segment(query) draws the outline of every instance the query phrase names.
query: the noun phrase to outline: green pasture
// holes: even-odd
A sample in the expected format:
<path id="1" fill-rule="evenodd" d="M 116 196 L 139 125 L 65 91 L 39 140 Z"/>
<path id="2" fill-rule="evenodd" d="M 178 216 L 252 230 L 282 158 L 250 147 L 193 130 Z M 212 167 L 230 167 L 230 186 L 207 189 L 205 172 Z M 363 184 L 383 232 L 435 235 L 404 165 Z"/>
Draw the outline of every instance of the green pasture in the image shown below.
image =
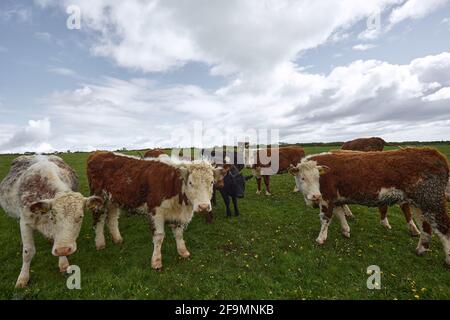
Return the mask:
<path id="1" fill-rule="evenodd" d="M 393 230 L 385 230 L 379 223 L 377 209 L 355 206 L 351 207 L 356 218 L 350 221 L 351 239 L 341 237 L 339 220 L 334 219 L 331 225 L 327 242 L 322 247 L 314 244 L 320 228 L 317 209 L 306 207 L 300 194 L 293 194 L 294 180 L 287 174 L 272 177 L 273 196 L 256 195 L 256 182 L 252 178 L 247 185 L 245 198 L 240 201 L 241 217 L 226 218 L 222 199 L 218 196 L 218 203 L 214 210 L 215 219 L 213 224 L 207 226 L 201 216 L 195 216 L 185 233 L 185 239 L 192 256 L 189 260 L 179 259 L 171 232 L 167 229 L 163 249 L 163 271 L 153 271 L 150 266 L 152 243 L 147 223 L 143 217 L 122 215 L 120 225 L 124 241 L 123 245 L 115 246 L 108 236 L 106 249 L 97 253 L 95 249 L 91 215 L 87 212 L 78 242 L 78 251 L 68 260 L 81 268 L 81 290 L 66 289 L 67 276 L 58 272 L 58 259 L 50 254 L 51 244 L 39 234 L 35 234 L 37 253 L 32 263 L 30 284 L 27 289 L 13 289 L 22 263 L 19 223 L 0 211 L 0 299 L 414 299 L 450 299 L 450 270 L 444 267 L 444 255 L 441 243 L 434 236 L 430 252 L 420 258 L 414 252 L 418 239 L 410 236 L 403 216 L 398 207 L 392 207 L 388 214 Z M 69 153 L 60 156 L 78 172 L 82 194 L 89 195 L 85 171 L 88 153 Z M 368 290 L 366 268 L 371 265 L 378 265 L 382 271 L 381 290 Z M 16 156 L 2 155 L 0 159 L 0 180 L 7 174 L 11 161 Z M 307 154 L 330 150 L 326 147 L 306 147 Z M 450 144 L 434 145 L 450 158 Z"/>

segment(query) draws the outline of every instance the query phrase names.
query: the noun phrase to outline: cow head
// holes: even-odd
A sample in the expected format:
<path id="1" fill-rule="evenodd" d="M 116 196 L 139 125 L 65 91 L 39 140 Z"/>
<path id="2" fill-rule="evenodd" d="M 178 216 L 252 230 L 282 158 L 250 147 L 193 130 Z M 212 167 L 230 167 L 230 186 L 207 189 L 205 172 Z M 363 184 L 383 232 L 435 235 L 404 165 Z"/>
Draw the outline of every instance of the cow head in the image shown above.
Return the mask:
<path id="1" fill-rule="evenodd" d="M 304 160 L 296 166 L 291 166 L 289 169 L 289 173 L 295 177 L 295 181 L 297 189 L 301 191 L 304 195 L 305 201 L 308 205 L 312 205 L 316 204 L 321 200 L 322 196 L 320 190 L 320 175 L 325 174 L 329 169 L 328 167 L 324 166 L 317 165 L 317 161 L 308 160 Z"/>
<path id="2" fill-rule="evenodd" d="M 187 198 L 193 206 L 194 212 L 207 213 L 212 211 L 211 200 L 214 184 L 221 181 L 226 173 L 223 167 L 214 168 L 210 163 L 203 161 L 198 162 L 194 162 L 181 165 L 179 169 L 181 176 L 184 181 L 184 192 Z"/>
<path id="3" fill-rule="evenodd" d="M 58 192 L 53 199 L 39 201 L 32 204 L 29 209 L 33 214 L 48 215 L 50 220 L 53 224 L 53 238 L 54 242 L 52 252 L 53 256 L 67 256 L 74 253 L 77 248 L 76 240 L 77 240 L 81 227 L 85 208 L 96 209 L 103 207 L 103 202 L 102 198 L 94 196 L 87 198 L 76 192 Z"/>
<path id="4" fill-rule="evenodd" d="M 247 181 L 253 177 L 254 176 L 243 176 L 239 170 L 234 166 L 231 166 L 231 167 L 227 174 L 224 178 L 224 187 L 229 191 L 231 196 L 233 197 L 242 198 L 244 197 L 246 181 Z"/>

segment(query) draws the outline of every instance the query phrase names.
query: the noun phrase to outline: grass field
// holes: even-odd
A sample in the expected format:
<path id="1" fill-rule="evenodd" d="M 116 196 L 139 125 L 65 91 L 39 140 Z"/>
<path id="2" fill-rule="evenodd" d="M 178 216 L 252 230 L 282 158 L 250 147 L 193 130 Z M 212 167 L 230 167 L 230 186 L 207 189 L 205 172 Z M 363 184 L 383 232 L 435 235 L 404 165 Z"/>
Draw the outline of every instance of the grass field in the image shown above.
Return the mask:
<path id="1" fill-rule="evenodd" d="M 19 224 L 1 211 L 0 218 L 0 299 L 415 299 L 450 299 L 450 271 L 444 267 L 444 255 L 441 243 L 434 236 L 430 253 L 420 258 L 414 252 L 418 239 L 410 236 L 398 207 L 391 208 L 388 214 L 393 230 L 386 230 L 380 225 L 377 209 L 353 206 L 354 220 L 348 221 L 352 230 L 351 239 L 341 237 L 339 221 L 334 218 L 329 231 L 328 241 L 321 248 L 314 243 L 320 228 L 317 209 L 306 207 L 300 194 L 293 194 L 294 180 L 286 174 L 271 178 L 273 196 L 256 195 L 256 182 L 252 178 L 247 185 L 246 196 L 240 201 L 241 217 L 226 218 L 222 199 L 218 196 L 218 205 L 214 208 L 215 222 L 207 226 L 201 216 L 195 216 L 185 233 L 185 239 L 192 256 L 189 260 L 179 259 L 171 232 L 167 229 L 163 249 L 163 271 L 157 272 L 150 268 L 152 244 L 148 226 L 143 217 L 122 215 L 120 222 L 124 243 L 118 247 L 107 237 L 107 248 L 99 253 L 95 249 L 91 215 L 86 214 L 83 227 L 78 240 L 78 250 L 68 261 L 81 267 L 81 290 L 67 290 L 66 277 L 58 272 L 58 259 L 50 254 L 51 246 L 39 233 L 35 234 L 37 253 L 32 263 L 31 279 L 27 289 L 17 290 L 13 288 L 21 267 L 21 246 Z M 82 194 L 89 195 L 85 171 L 87 153 L 61 155 L 63 159 L 78 172 Z M 368 290 L 366 268 L 374 264 L 380 266 L 382 273 L 381 290 Z M 14 156 L 0 156 L 0 178 L 5 177 Z M 330 147 L 306 148 L 308 154 L 325 151 Z M 437 145 L 438 149 L 450 157 L 450 145 Z"/>

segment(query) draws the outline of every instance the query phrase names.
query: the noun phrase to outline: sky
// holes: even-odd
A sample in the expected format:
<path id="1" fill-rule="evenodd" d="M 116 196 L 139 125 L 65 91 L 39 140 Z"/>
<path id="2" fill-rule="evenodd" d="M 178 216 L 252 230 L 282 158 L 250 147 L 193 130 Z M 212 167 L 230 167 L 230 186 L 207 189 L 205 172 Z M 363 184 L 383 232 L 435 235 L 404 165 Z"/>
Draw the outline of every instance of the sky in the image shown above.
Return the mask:
<path id="1" fill-rule="evenodd" d="M 379 136 L 388 141 L 413 141 L 450 140 L 450 0 L 326 0 L 321 1 L 299 0 L 131 0 L 125 1 L 103 0 L 1 0 L 0 5 L 0 153 L 21 152 L 80 151 L 192 146 L 206 147 L 234 143 L 250 136 L 261 142 L 271 136 L 282 142 L 295 143 L 344 141 L 360 137 Z"/>

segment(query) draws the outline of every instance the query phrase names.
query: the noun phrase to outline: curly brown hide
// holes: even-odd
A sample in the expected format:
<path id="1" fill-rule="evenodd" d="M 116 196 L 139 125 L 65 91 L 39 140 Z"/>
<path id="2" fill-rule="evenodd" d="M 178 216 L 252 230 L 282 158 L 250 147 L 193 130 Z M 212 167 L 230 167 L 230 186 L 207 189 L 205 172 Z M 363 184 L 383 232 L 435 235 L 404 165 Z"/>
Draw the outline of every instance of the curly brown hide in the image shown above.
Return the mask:
<path id="1" fill-rule="evenodd" d="M 152 150 L 148 150 L 144 155 L 144 158 L 156 158 L 161 155 L 167 153 L 162 149 L 150 149 Z"/>
<path id="2" fill-rule="evenodd" d="M 356 139 L 351 141 L 345 142 L 341 148 L 343 150 L 365 151 L 383 151 L 384 147 L 387 143 L 381 138 L 375 137 L 371 137 L 373 138 L 364 138 Z"/>
<path id="3" fill-rule="evenodd" d="M 282 147 L 280 148 L 276 148 L 262 149 L 258 150 L 256 160 L 256 164 L 253 165 L 253 168 L 270 167 L 271 165 L 271 161 L 267 164 L 262 163 L 264 161 L 264 157 L 271 157 L 273 151 L 278 150 L 279 156 L 279 165 L 278 170 L 276 174 L 286 173 L 290 166 L 291 165 L 297 165 L 305 155 L 304 149 L 300 147 Z M 260 156 L 263 157 L 263 159 L 260 159 Z M 262 153 L 261 150 L 264 150 Z M 267 153 L 264 153 L 265 150 Z"/>
<path id="4" fill-rule="evenodd" d="M 308 159 L 315 160 L 319 164 L 330 168 L 325 174 L 320 177 L 320 187 L 323 198 L 329 205 L 328 211 L 332 210 L 334 205 L 351 204 L 359 204 L 369 206 L 380 206 L 406 202 L 421 209 L 427 221 L 438 228 L 443 234 L 448 234 L 450 225 L 445 198 L 445 190 L 449 176 L 449 169 L 446 157 L 436 150 L 429 148 L 408 148 L 400 150 L 379 152 L 335 152 L 313 156 Z M 405 196 L 379 199 L 379 193 L 382 188 L 394 188 L 403 192 Z"/>
<path id="5" fill-rule="evenodd" d="M 188 201 L 186 197 L 182 192 L 182 180 L 179 170 L 167 164 L 154 160 L 142 160 L 124 156 L 117 155 L 111 152 L 97 151 L 88 158 L 87 171 L 89 186 L 92 194 L 108 199 L 121 208 L 130 209 L 135 209 L 147 203 L 148 211 L 151 212 L 165 200 L 178 195 L 180 203 Z"/>

